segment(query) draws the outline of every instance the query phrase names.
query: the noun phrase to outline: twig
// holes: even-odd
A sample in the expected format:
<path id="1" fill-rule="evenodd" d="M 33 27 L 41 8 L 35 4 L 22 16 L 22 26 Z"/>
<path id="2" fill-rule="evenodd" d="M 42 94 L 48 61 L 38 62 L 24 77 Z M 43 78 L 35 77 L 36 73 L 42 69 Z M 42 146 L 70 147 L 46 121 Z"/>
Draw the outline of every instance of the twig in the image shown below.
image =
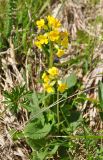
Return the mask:
<path id="1" fill-rule="evenodd" d="M 0 56 L 5 54 L 9 54 L 9 52 L 11 49 L 12 48 L 8 48 L 6 51 L 0 52 Z M 19 49 L 21 46 L 22 45 L 18 46 L 18 47 L 14 49 L 15 51 Z"/>

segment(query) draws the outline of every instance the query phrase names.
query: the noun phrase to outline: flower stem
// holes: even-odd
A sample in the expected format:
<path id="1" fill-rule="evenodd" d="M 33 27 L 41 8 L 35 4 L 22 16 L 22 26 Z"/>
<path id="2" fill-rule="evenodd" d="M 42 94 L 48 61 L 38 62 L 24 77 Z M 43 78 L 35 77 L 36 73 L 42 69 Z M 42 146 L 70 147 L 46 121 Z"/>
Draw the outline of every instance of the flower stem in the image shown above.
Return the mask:
<path id="1" fill-rule="evenodd" d="M 58 133 L 59 131 L 59 126 L 60 122 L 59 109 L 59 102 L 58 104 L 59 98 L 59 92 L 57 90 L 57 117 L 58 123 L 57 128 L 58 126 Z"/>
<path id="2" fill-rule="evenodd" d="M 49 64 L 50 69 L 53 65 L 53 52 L 52 47 L 52 43 L 50 41 L 50 51 Z"/>

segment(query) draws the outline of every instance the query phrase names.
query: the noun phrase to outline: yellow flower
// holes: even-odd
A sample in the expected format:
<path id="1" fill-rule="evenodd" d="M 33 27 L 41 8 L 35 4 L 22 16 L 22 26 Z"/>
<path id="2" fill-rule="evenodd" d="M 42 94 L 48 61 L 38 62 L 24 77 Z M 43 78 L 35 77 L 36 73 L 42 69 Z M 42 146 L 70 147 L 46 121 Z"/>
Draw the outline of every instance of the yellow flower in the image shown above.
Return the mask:
<path id="1" fill-rule="evenodd" d="M 68 38 L 64 38 L 61 42 L 61 45 L 65 48 L 69 47 L 68 46 Z"/>
<path id="2" fill-rule="evenodd" d="M 47 18 L 49 27 L 55 28 L 55 29 L 60 27 L 61 25 L 60 21 L 52 16 L 48 16 Z"/>
<path id="3" fill-rule="evenodd" d="M 56 30 L 52 31 L 51 30 L 48 34 L 49 39 L 51 40 L 49 41 L 57 41 L 59 38 L 59 32 Z"/>
<path id="4" fill-rule="evenodd" d="M 54 89 L 50 84 L 46 83 L 45 83 L 43 85 L 46 92 L 49 93 L 54 93 Z"/>
<path id="5" fill-rule="evenodd" d="M 58 68 L 54 67 L 53 67 L 49 69 L 48 72 L 50 75 L 50 76 L 55 77 L 59 75 L 59 71 Z"/>
<path id="6" fill-rule="evenodd" d="M 41 49 L 43 44 L 48 44 L 48 39 L 46 34 L 44 35 L 40 35 L 37 37 L 37 41 L 34 42 L 35 45 L 40 49 Z"/>
<path id="7" fill-rule="evenodd" d="M 42 76 L 42 80 L 43 79 L 48 75 L 44 72 Z"/>
<path id="8" fill-rule="evenodd" d="M 40 44 L 48 44 L 48 39 L 46 34 L 44 35 L 40 35 L 36 38 L 40 41 Z"/>
<path id="9" fill-rule="evenodd" d="M 35 41 L 34 43 L 40 50 L 42 47 L 42 46 L 40 42 L 41 41 Z"/>
<path id="10" fill-rule="evenodd" d="M 47 93 L 54 93 L 54 88 L 50 86 L 46 89 Z"/>
<path id="11" fill-rule="evenodd" d="M 45 23 L 44 19 L 39 19 L 41 20 L 36 21 L 36 24 L 39 30 L 41 30 L 43 27 L 44 29 Z"/>
<path id="12" fill-rule="evenodd" d="M 49 75 L 48 75 L 44 72 L 42 76 L 42 78 L 45 83 L 49 83 L 50 81 Z"/>
<path id="13" fill-rule="evenodd" d="M 58 49 L 58 52 L 55 54 L 59 57 L 62 57 L 64 54 L 64 50 Z"/>
<path id="14" fill-rule="evenodd" d="M 60 34 L 61 45 L 65 48 L 69 47 L 68 46 L 68 32 L 66 31 L 61 31 Z"/>
<path id="15" fill-rule="evenodd" d="M 58 91 L 62 93 L 67 89 L 67 85 L 66 84 L 61 82 L 60 80 L 58 83 Z"/>

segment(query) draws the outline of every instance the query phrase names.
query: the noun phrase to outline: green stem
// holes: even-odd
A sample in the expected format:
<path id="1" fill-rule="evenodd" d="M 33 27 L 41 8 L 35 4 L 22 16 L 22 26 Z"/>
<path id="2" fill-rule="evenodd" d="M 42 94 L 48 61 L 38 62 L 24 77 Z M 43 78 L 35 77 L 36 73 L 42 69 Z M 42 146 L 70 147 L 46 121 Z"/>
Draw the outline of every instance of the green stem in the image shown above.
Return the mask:
<path id="1" fill-rule="evenodd" d="M 57 90 L 57 117 L 58 123 L 57 128 L 58 126 L 58 133 L 59 131 L 59 126 L 60 122 L 59 109 L 59 102 L 58 104 L 59 98 L 59 92 Z"/>
<path id="2" fill-rule="evenodd" d="M 53 65 L 53 52 L 52 47 L 52 43 L 50 41 L 50 51 L 49 64 L 50 69 Z"/>

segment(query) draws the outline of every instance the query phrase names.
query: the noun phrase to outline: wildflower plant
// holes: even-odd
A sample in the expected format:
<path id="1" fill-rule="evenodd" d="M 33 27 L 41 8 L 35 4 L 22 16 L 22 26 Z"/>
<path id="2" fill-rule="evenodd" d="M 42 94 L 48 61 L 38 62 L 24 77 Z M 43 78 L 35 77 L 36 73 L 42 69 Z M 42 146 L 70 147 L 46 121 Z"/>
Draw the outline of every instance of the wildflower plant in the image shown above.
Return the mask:
<path id="1" fill-rule="evenodd" d="M 61 132 L 60 125 L 62 122 L 60 116 L 60 109 L 59 100 L 62 99 L 62 101 L 64 96 L 65 98 L 65 94 L 68 89 L 68 83 L 67 78 L 61 78 L 63 77 L 62 68 L 56 66 L 54 62 L 55 57 L 59 59 L 60 58 L 65 54 L 68 47 L 68 33 L 62 26 L 59 20 L 50 15 L 45 18 L 46 19 L 41 19 L 36 21 L 37 31 L 37 36 L 35 37 L 34 44 L 42 54 L 45 54 L 46 62 L 47 62 L 46 67 L 41 74 L 43 92 L 44 94 L 44 102 L 42 97 L 42 106 L 46 107 L 49 111 L 46 115 L 45 119 L 43 118 L 42 120 L 43 114 L 42 112 L 39 122 L 41 118 L 41 120 L 43 127 L 43 129 L 39 131 L 38 135 L 41 140 L 41 141 L 40 143 L 44 151 L 44 145 L 43 147 L 41 143 L 42 141 L 42 138 L 46 138 L 46 134 L 47 136 L 51 131 L 51 134 L 56 134 Z M 57 145 L 53 144 L 54 148 L 53 149 L 51 144 L 54 140 L 50 142 L 49 140 L 46 140 L 46 154 L 47 154 L 44 159 L 45 159 L 47 155 L 51 155 L 55 154 L 57 152 L 59 145 Z M 32 125 L 28 124 L 26 127 L 25 131 L 25 135 L 30 137 L 32 136 L 27 133 L 34 128 L 31 126 L 35 123 L 30 124 Z M 54 111 L 53 111 L 51 107 L 49 110 L 49 106 L 53 105 Z M 30 133 L 33 134 L 33 139 L 35 139 L 34 134 L 35 133 Z M 49 150 L 53 151 L 53 153 L 51 154 Z M 52 128 L 56 129 L 52 132 Z M 29 138 L 29 142 L 31 143 L 30 140 Z"/>
<path id="2" fill-rule="evenodd" d="M 45 97 L 46 97 L 43 104 L 45 108 L 46 106 L 49 110 L 48 106 L 51 105 L 53 105 L 53 103 L 57 102 L 56 105 L 54 103 L 55 111 L 54 112 L 51 108 L 49 111 L 49 115 L 47 114 L 48 120 L 49 122 L 49 118 L 52 123 L 53 125 L 49 125 L 57 130 L 52 134 L 59 134 L 61 129 L 60 128 L 62 121 L 60 117 L 61 113 L 59 112 L 61 111 L 60 109 L 61 107 L 59 103 L 58 104 L 59 100 L 66 96 L 65 94 L 67 91 L 69 86 L 68 83 L 68 77 L 66 78 L 61 78 L 63 77 L 62 68 L 56 66 L 54 62 L 54 59 L 57 58 L 62 58 L 66 52 L 66 51 L 68 47 L 68 33 L 62 26 L 62 25 L 58 19 L 53 17 L 53 16 L 48 15 L 45 19 L 41 19 L 37 21 L 36 20 L 37 32 L 37 36 L 35 37 L 34 44 L 42 54 L 43 54 L 47 55 L 45 56 L 47 64 L 46 65 L 46 69 L 44 69 L 42 74 L 41 76 L 42 82 L 42 86 Z M 56 153 L 57 149 L 58 149 L 58 145 L 55 147 L 57 147 L 54 153 Z M 50 132 L 48 129 L 47 135 L 49 131 Z M 72 79 L 69 80 L 72 81 Z"/>
<path id="3" fill-rule="evenodd" d="M 28 54 L 26 60 L 26 74 L 23 74 L 23 77 L 26 85 L 13 86 L 13 88 L 8 91 L 4 91 L 5 100 L 2 102 L 5 103 L 6 109 L 4 110 L 9 110 L 16 116 L 17 124 L 7 126 L 7 130 L 9 129 L 11 136 L 15 142 L 15 146 L 17 141 L 17 147 L 21 141 L 22 146 L 26 147 L 24 154 L 27 154 L 27 148 L 31 156 L 26 159 L 35 160 L 54 160 L 59 159 L 63 160 L 90 159 L 103 159 L 103 144 L 102 140 L 103 136 L 101 135 L 102 131 L 102 123 L 97 123 L 96 121 L 101 118 L 103 122 L 103 83 L 99 82 L 97 91 L 98 90 L 99 101 L 95 99 L 91 91 L 95 91 L 93 82 L 93 87 L 83 90 L 85 86 L 82 83 L 82 78 L 78 79 L 78 80 L 73 72 L 68 75 L 63 72 L 69 70 L 68 68 L 74 69 L 77 67 L 76 71 L 78 71 L 81 78 L 81 70 L 83 69 L 83 75 L 89 72 L 88 71 L 93 69 L 92 64 L 93 58 L 92 58 L 95 48 L 96 44 L 101 43 L 102 39 L 92 36 L 88 33 L 81 30 L 77 31 L 77 39 L 73 45 L 75 47 L 75 51 L 79 53 L 69 59 L 63 63 L 59 60 L 66 54 L 68 47 L 69 34 L 62 26 L 61 22 L 56 18 L 50 15 L 46 17 L 36 21 L 34 20 L 38 17 L 46 10 L 49 3 L 49 1 L 35 1 L 31 1 L 29 6 L 29 1 L 23 5 L 22 13 L 19 5 L 17 8 L 19 7 L 20 12 L 16 13 L 14 2 L 16 0 L 10 1 L 7 6 L 10 8 L 10 14 L 7 14 L 9 17 L 9 21 L 13 22 L 12 27 L 10 22 L 6 27 L 7 31 L 3 32 L 3 39 L 0 43 L 3 47 L 0 49 L 8 48 L 8 43 L 3 44 L 6 37 L 8 42 L 8 35 L 11 35 L 12 44 L 14 44 L 14 48 L 18 48 L 15 53 L 19 53 L 18 46 L 23 46 L 20 47 L 21 53 L 31 53 L 31 46 L 35 46 L 35 51 L 37 48 L 38 52 L 37 53 L 43 54 L 44 66 L 45 66 L 41 72 L 39 72 L 40 77 L 39 82 L 40 92 L 35 91 L 33 83 L 32 83 L 34 78 L 29 78 L 28 74 L 29 70 L 32 71 L 32 69 L 28 59 L 29 57 L 31 60 L 31 56 L 32 55 Z M 94 105 L 99 111 L 100 116 L 94 117 L 92 124 L 96 123 L 98 127 L 97 131 L 94 125 L 91 129 L 89 122 L 89 107 L 92 103 L 92 111 Z M 32 44 L 32 35 L 34 35 L 34 31 L 32 27 L 36 26 L 37 29 L 35 34 L 35 38 Z M 4 111 L 0 113 L 1 121 L 5 116 Z M 15 74 L 9 74 L 15 78 L 12 78 L 14 84 L 16 83 Z M 16 26 L 14 17 L 16 17 L 18 23 Z M 23 30 L 23 32 L 18 33 L 18 29 Z M 31 9 L 29 16 L 27 16 L 29 9 Z M 5 80 L 4 71 L 3 73 L 3 81 Z M 23 71 L 21 74 L 25 72 L 23 64 Z M 101 18 L 99 16 L 99 26 Z M 39 80 L 35 78 L 35 83 Z M 86 108 L 84 104 L 87 104 L 87 111 Z M 11 30 L 14 33 L 12 37 Z M 90 96 L 87 96 L 87 92 L 89 93 Z M 38 69 L 38 65 L 34 70 Z M 11 128 L 15 125 L 15 129 Z M 17 155 L 17 159 L 21 156 Z M 97 24 L 97 19 L 95 20 L 96 24 Z M 94 66 L 98 64 L 95 62 Z M 40 8 L 40 13 L 38 12 Z M 81 61 L 82 63 L 78 65 Z M 8 8 L 7 11 L 9 13 Z"/>
<path id="4" fill-rule="evenodd" d="M 41 160 L 54 158 L 54 155 L 58 156 L 61 152 L 60 149 L 65 150 L 66 154 L 68 148 L 66 143 L 64 147 L 64 141 L 62 141 L 58 137 L 57 141 L 53 136 L 68 135 L 68 114 L 70 114 L 69 110 L 70 110 L 67 98 L 69 91 L 71 87 L 75 86 L 76 82 L 76 78 L 74 73 L 64 78 L 62 68 L 60 63 L 58 68 L 54 62 L 55 57 L 60 58 L 65 54 L 68 47 L 68 33 L 62 26 L 58 19 L 52 16 L 48 16 L 44 19 L 36 20 L 37 32 L 37 36 L 35 37 L 34 44 L 41 53 L 46 55 L 46 67 L 41 74 L 41 83 L 42 91 L 39 93 L 35 91 L 29 92 L 25 90 L 25 87 L 21 87 L 20 91 L 17 89 L 9 93 L 5 93 L 4 95 L 6 99 L 5 104 L 11 107 L 10 109 L 16 108 L 17 114 L 22 107 L 27 110 L 29 120 L 27 121 L 23 131 L 17 131 L 12 134 L 14 139 L 19 139 L 24 137 L 27 143 L 32 149 L 31 160 L 37 160 L 35 159 Z M 70 92 L 69 94 L 71 94 L 71 90 Z"/>

